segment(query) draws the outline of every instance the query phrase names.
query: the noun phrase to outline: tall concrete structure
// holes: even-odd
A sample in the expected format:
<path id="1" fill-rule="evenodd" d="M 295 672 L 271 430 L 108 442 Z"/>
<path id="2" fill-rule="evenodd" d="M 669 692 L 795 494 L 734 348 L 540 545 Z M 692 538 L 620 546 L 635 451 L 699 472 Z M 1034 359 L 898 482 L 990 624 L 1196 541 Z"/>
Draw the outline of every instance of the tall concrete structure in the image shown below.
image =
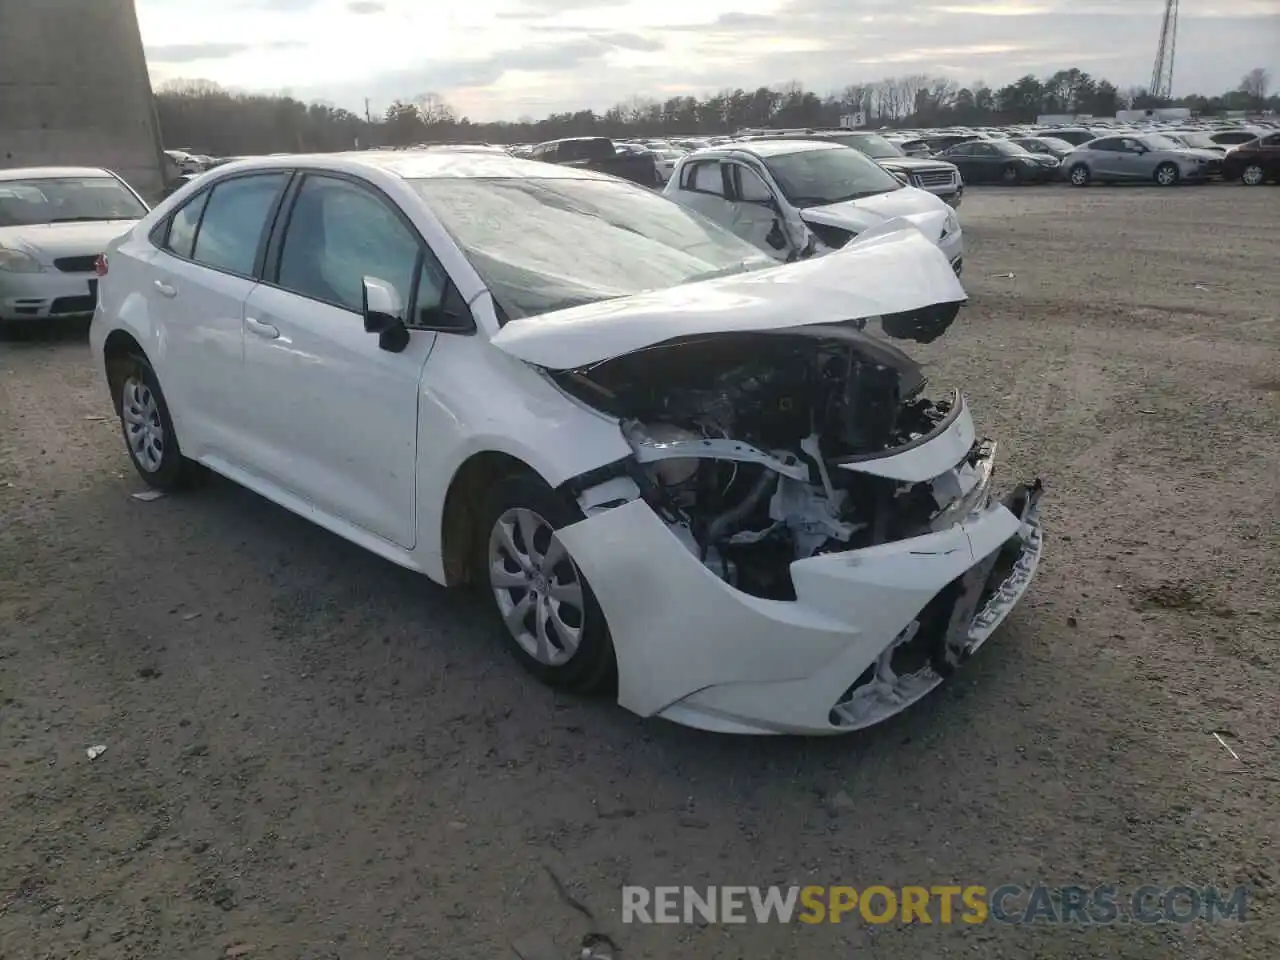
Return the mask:
<path id="1" fill-rule="evenodd" d="M 120 175 L 149 200 L 158 197 L 163 187 L 160 144 L 155 107 L 133 0 L 0 0 L 0 168 L 45 165 L 81 165 L 107 167 Z"/>

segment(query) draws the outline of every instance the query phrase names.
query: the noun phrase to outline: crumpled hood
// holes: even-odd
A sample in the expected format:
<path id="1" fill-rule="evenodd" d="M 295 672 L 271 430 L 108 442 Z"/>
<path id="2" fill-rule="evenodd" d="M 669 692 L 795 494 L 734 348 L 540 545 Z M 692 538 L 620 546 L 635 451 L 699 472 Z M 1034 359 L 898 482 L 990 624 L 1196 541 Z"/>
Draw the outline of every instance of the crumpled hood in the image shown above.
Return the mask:
<path id="1" fill-rule="evenodd" d="M 905 156 L 893 156 L 895 157 L 873 158 L 882 167 L 914 172 L 946 170 L 950 171 L 955 169 L 954 164 L 944 160 Z"/>
<path id="2" fill-rule="evenodd" d="M 34 257 L 45 266 L 51 266 L 54 259 L 65 257 L 97 255 L 103 252 L 110 241 L 126 233 L 136 224 L 137 220 L 113 220 L 0 227 L 0 246 L 22 251 Z"/>
<path id="3" fill-rule="evenodd" d="M 905 186 L 900 189 L 870 197 L 821 206 L 803 208 L 800 213 L 802 219 L 832 226 L 849 229 L 859 234 L 896 218 L 902 218 L 912 223 L 927 237 L 936 242 L 951 212 L 945 204 L 930 192 Z"/>
<path id="4" fill-rule="evenodd" d="M 965 301 L 966 295 L 946 258 L 932 240 L 911 223 L 900 218 L 883 222 L 837 252 L 813 259 L 512 320 L 492 338 L 493 345 L 516 358 L 553 370 L 575 369 L 681 337 L 736 332 L 765 331 L 874 318 Z"/>
<path id="5" fill-rule="evenodd" d="M 1175 152 L 1181 155 L 1207 160 L 1213 160 L 1217 161 L 1222 159 L 1223 154 L 1216 151 L 1204 148 L 1185 148 Z"/>

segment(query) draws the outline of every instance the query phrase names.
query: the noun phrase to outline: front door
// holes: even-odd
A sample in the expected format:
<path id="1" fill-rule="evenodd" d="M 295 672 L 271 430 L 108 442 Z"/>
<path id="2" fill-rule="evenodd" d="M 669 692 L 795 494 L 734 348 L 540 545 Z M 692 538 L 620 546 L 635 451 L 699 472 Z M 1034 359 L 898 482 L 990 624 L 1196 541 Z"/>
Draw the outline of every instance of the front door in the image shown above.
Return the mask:
<path id="1" fill-rule="evenodd" d="M 782 200 L 758 173 L 742 163 L 731 162 L 726 165 L 731 196 L 731 217 L 727 225 L 735 234 L 778 259 L 786 260 L 798 247 L 781 212 L 785 209 Z"/>
<path id="2" fill-rule="evenodd" d="M 251 403 L 255 469 L 266 479 L 330 514 L 408 550 L 415 545 L 418 393 L 423 371 L 438 334 L 423 330 L 412 330 L 406 350 L 397 354 L 380 348 L 378 335 L 365 333 L 362 316 L 362 281 L 367 276 L 393 286 L 406 311 L 439 302 L 447 278 L 411 226 L 388 200 L 364 183 L 334 176 L 307 174 L 287 207 L 276 263 L 268 264 L 263 284 L 250 295 L 245 308 L 245 366 Z"/>

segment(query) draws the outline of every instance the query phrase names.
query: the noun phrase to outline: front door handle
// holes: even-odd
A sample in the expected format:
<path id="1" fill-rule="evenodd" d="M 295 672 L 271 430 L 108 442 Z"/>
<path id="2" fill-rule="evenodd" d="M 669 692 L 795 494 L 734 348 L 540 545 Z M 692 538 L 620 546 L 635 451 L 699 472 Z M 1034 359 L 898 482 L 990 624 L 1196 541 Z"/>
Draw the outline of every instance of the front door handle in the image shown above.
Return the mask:
<path id="1" fill-rule="evenodd" d="M 280 336 L 278 328 L 272 325 L 251 317 L 246 317 L 245 320 L 248 330 L 256 335 L 266 339 L 275 339 Z"/>
<path id="2" fill-rule="evenodd" d="M 154 280 L 154 286 L 157 291 L 164 296 L 170 298 L 176 297 L 177 293 L 177 289 L 171 285 L 159 280 Z"/>

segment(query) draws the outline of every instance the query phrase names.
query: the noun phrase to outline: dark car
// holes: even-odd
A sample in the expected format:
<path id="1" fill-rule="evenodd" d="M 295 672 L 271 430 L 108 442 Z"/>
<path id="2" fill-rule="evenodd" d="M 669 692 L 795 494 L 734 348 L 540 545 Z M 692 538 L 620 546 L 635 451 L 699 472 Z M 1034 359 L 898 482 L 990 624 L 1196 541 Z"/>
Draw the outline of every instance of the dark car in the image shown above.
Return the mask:
<path id="1" fill-rule="evenodd" d="M 1227 152 L 1223 158 L 1222 171 L 1224 180 L 1233 180 L 1238 179 L 1250 186 L 1259 185 L 1269 180 L 1280 183 L 1280 133 L 1275 133 L 1253 140 Z"/>
<path id="2" fill-rule="evenodd" d="M 1073 143 L 1050 136 L 1021 136 L 1010 138 L 1010 142 L 1019 145 L 1031 153 L 1055 157 L 1060 161 L 1076 147 Z"/>
<path id="3" fill-rule="evenodd" d="M 653 154 L 649 152 L 619 151 L 611 139 L 603 137 L 578 137 L 540 143 L 531 150 L 531 158 L 540 161 L 595 170 L 625 179 L 649 187 L 660 187 L 663 181 L 658 173 Z"/>
<path id="4" fill-rule="evenodd" d="M 954 208 L 960 207 L 964 190 L 963 180 L 955 165 L 945 160 L 909 156 L 896 144 L 873 132 L 848 130 L 820 130 L 787 131 L 776 134 L 759 135 L 750 139 L 800 139 L 832 142 L 851 147 L 872 159 L 881 167 L 913 186 L 932 193 Z"/>
<path id="5" fill-rule="evenodd" d="M 942 156 L 958 167 L 966 183 L 1002 183 L 1010 185 L 1032 182 L 1044 182 L 1057 179 L 1062 171 L 1059 161 L 1052 156 L 1035 154 L 1008 140 L 978 140 L 958 144 L 943 152 Z"/>

